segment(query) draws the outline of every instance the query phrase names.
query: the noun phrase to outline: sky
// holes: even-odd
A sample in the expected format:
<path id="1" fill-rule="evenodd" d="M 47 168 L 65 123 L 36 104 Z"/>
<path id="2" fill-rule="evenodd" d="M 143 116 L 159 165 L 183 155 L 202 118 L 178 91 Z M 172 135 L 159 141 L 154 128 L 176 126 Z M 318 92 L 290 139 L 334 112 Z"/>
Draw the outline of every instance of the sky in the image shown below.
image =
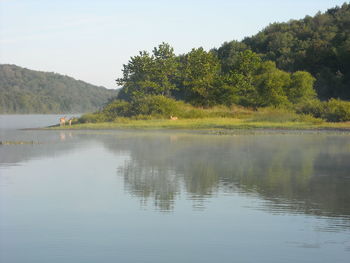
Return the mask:
<path id="1" fill-rule="evenodd" d="M 137 55 L 139 51 L 144 50 L 150 51 L 156 46 L 163 42 L 169 43 L 175 50 L 175 54 L 183 54 L 194 48 L 202 47 L 208 50 L 215 47 L 220 47 L 223 42 L 242 39 L 255 34 L 271 23 L 276 22 L 285 22 L 291 19 L 299 19 L 309 15 L 314 15 L 319 11 L 323 12 L 332 7 L 343 4 L 346 0 L 186 0 L 178 0 L 172 1 L 160 0 L 7 0 L 0 0 L 0 64 L 13 64 L 30 69 L 60 73 L 100 86 L 108 88 L 117 88 L 115 79 L 122 76 L 122 64 L 127 64 L 130 57 Z"/>

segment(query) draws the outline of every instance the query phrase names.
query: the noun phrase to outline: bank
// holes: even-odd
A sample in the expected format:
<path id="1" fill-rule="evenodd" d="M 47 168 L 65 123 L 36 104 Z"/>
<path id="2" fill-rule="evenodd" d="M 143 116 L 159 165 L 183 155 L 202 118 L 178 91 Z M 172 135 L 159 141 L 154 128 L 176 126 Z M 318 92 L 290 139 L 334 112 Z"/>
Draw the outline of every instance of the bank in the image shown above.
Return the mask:
<path id="1" fill-rule="evenodd" d="M 134 119 L 123 118 L 113 122 L 83 123 L 77 123 L 70 126 L 61 126 L 55 125 L 44 129 L 63 130 L 87 130 L 92 129 L 96 130 L 117 129 L 178 129 L 203 130 L 201 129 L 210 130 L 221 130 L 244 129 L 250 130 L 253 129 L 269 129 L 302 130 L 337 130 L 350 131 L 350 122 L 318 122 L 296 121 L 274 122 L 276 121 L 258 121 L 246 119 L 230 118 L 207 118 L 185 119 L 171 120 L 165 119 L 138 120 Z"/>

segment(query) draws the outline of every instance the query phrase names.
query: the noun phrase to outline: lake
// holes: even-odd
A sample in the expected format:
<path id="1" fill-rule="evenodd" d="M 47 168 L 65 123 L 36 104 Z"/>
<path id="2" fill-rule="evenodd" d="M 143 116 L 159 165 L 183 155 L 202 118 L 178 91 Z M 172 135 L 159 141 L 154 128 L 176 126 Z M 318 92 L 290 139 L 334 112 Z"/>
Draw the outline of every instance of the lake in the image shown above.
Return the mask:
<path id="1" fill-rule="evenodd" d="M 277 262 L 349 262 L 350 254 L 350 133 L 281 131 L 236 132 L 230 135 L 217 135 L 203 132 L 185 131 L 65 131 L 19 130 L 19 128 L 40 127 L 58 123 L 58 115 L 0 115 L 0 141 L 22 141 L 26 144 L 0 144 L 0 263 L 111 262 Z"/>

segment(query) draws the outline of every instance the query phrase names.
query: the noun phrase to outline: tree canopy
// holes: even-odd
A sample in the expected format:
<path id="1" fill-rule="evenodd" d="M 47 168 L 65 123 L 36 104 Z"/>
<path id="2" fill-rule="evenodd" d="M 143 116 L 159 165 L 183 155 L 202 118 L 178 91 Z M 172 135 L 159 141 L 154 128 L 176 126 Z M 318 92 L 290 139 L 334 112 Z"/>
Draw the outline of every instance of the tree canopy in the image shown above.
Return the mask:
<path id="1" fill-rule="evenodd" d="M 129 100 L 135 97 L 144 95 L 145 93 L 155 95 L 170 95 L 170 92 L 175 89 L 174 81 L 176 77 L 177 69 L 177 60 L 172 47 L 168 43 L 163 43 L 154 48 L 152 54 L 150 54 L 146 51 L 140 51 L 139 55 L 131 57 L 127 65 L 123 65 L 123 77 L 117 79 L 117 83 L 124 87 L 119 97 Z"/>
<path id="2" fill-rule="evenodd" d="M 340 7 L 331 8 L 324 13 L 317 13 L 314 17 L 308 16 L 300 20 L 291 20 L 285 23 L 273 23 L 254 36 L 245 38 L 242 42 L 233 41 L 228 43 L 224 43 L 218 50 L 224 65 L 234 57 L 238 48 L 248 48 L 261 55 L 264 60 L 270 60 L 275 61 L 278 68 L 290 72 L 300 71 L 300 70 L 309 72 L 316 78 L 315 87 L 320 99 L 338 98 L 345 99 L 350 99 L 350 4 L 345 3 Z"/>
<path id="3" fill-rule="evenodd" d="M 291 73 L 278 69 L 275 62 L 269 61 L 263 61 L 259 55 L 248 49 L 241 49 L 242 46 L 235 43 L 232 47 L 238 46 L 228 60 L 220 60 L 218 51 L 205 51 L 202 47 L 193 49 L 187 53 L 175 57 L 173 47 L 166 43 L 162 43 L 154 49 L 151 55 L 146 51 L 142 51 L 136 56 L 132 57 L 123 69 L 123 77 L 117 80 L 123 87 L 118 98 L 130 101 L 149 95 L 159 95 L 182 100 L 196 106 L 208 107 L 216 105 L 228 105 L 237 104 L 250 107 L 267 106 L 283 106 L 299 102 L 315 97 L 315 92 L 313 88 L 314 78 L 307 72 L 299 71 L 295 73 Z"/>

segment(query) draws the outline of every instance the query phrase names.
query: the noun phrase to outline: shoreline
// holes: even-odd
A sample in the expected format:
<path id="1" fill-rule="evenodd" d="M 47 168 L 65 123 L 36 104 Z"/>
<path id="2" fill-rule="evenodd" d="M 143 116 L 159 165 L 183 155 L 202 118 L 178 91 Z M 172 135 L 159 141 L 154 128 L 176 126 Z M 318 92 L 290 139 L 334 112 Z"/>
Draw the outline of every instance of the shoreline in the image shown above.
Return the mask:
<path id="1" fill-rule="evenodd" d="M 184 119 L 175 121 L 162 119 L 150 120 L 133 120 L 129 119 L 118 122 L 108 122 L 94 123 L 74 124 L 71 126 L 62 126 L 56 125 L 37 129 L 42 130 L 169 130 L 218 131 L 230 131 L 234 130 L 247 131 L 266 131 L 270 130 L 289 131 L 331 131 L 350 132 L 350 122 L 341 122 L 337 123 L 325 122 L 320 123 L 302 122 L 281 122 L 259 121 L 251 121 L 242 119 L 220 118 L 205 118 L 201 119 Z"/>

